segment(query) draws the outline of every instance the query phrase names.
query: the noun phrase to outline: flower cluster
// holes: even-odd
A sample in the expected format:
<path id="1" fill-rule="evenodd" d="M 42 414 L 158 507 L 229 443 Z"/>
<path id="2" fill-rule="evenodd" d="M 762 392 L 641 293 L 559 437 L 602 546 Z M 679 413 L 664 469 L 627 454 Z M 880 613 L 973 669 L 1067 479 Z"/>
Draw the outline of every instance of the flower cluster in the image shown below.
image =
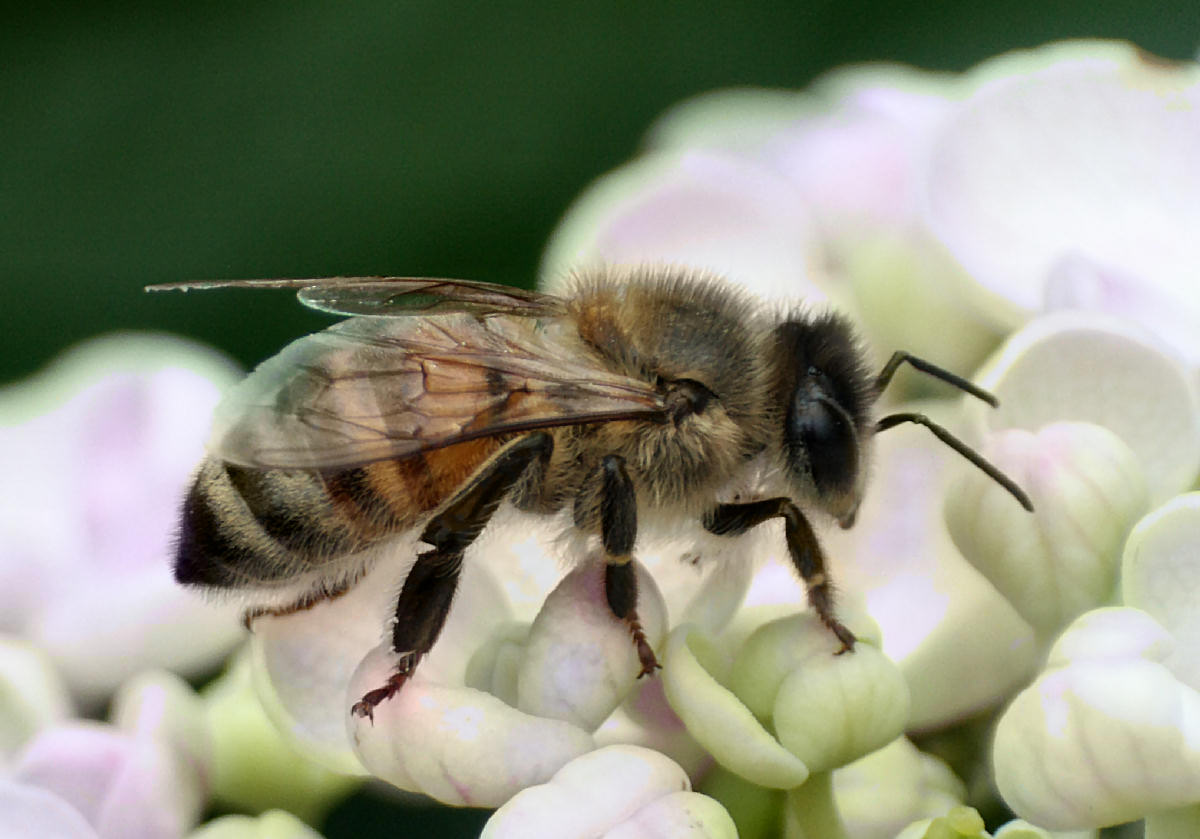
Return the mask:
<path id="1" fill-rule="evenodd" d="M 664 669 L 644 680 L 627 630 L 606 606 L 601 558 L 569 538 L 570 517 L 532 517 L 504 506 L 468 552 L 456 599 L 438 643 L 400 692 L 362 719 L 348 709 L 395 667 L 386 637 L 397 590 L 419 548 L 414 533 L 377 548 L 368 575 L 347 593 L 291 615 L 263 615 L 227 674 L 200 696 L 163 674 L 127 679 L 142 667 L 200 668 L 227 654 L 236 639 L 139 576 L 144 555 L 166 573 L 166 533 L 203 433 L 154 430 L 185 428 L 200 414 L 182 395 L 120 400 L 124 413 L 106 419 L 102 386 L 85 424 L 67 417 L 19 426 L 27 434 L 90 434 L 109 442 L 46 462 L 44 442 L 15 442 L 10 462 L 39 466 L 12 494 L 0 575 L 28 588 L 0 606 L 13 655 L 0 666 L 16 725 L 0 733 L 8 773 L 0 786 L 0 822 L 44 813 L 67 836 L 115 835 L 110 814 L 132 812 L 184 832 L 212 794 L 252 812 L 263 807 L 236 744 L 252 743 L 258 765 L 287 778 L 294 811 L 309 819 L 364 774 L 451 805 L 497 808 L 485 836 L 987 837 L 985 812 L 1006 839 L 1095 836 L 1099 827 L 1141 819 L 1156 839 L 1200 834 L 1200 492 L 1200 278 L 1188 250 L 1200 218 L 1200 66 L 1159 62 L 1123 43 L 1071 42 L 1001 56 L 957 77 L 875 65 L 836 72 L 803 92 L 725 90 L 677 106 L 652 127 L 640 156 L 594 183 L 568 212 L 546 250 L 541 286 L 558 290 L 572 271 L 612 264 L 676 263 L 721 273 L 779 309 L 836 307 L 855 318 L 875 362 L 902 348 L 972 378 L 1000 398 L 999 408 L 948 397 L 941 385 L 900 373 L 887 397 L 950 428 L 1029 493 L 1035 513 L 923 430 L 891 431 L 875 440 L 870 486 L 852 531 L 820 532 L 838 589 L 838 614 L 861 640 L 850 655 L 807 610 L 778 529 L 768 525 L 731 540 L 689 531 L 638 534 L 639 617 Z M 116 459 L 168 457 L 150 502 L 133 496 Z M 230 822 L 201 828 L 202 835 L 306 835 L 279 812 L 250 827 Z M 91 704 L 123 683 L 109 724 L 68 722 L 74 703 Z M 144 619 L 121 625 L 133 663 L 114 659 L 112 604 Z M 49 528 L 43 501 L 83 487 L 87 495 Z M 63 752 L 90 756 L 92 768 L 62 763 Z M 124 766 L 98 784 L 95 765 Z M 207 618 L 228 629 L 234 619 L 214 611 Z"/>
<path id="2" fill-rule="evenodd" d="M 1034 514 L 931 437 L 892 432 L 877 441 L 872 486 L 852 532 L 823 535 L 841 593 L 840 613 L 864 642 L 846 657 L 809 614 L 772 528 L 732 541 L 688 533 L 645 533 L 638 544 L 642 622 L 665 667 L 659 678 L 641 680 L 627 633 L 604 607 L 599 559 L 556 537 L 569 525 L 502 511 L 467 556 L 467 570 L 443 637 L 409 683 L 368 721 L 345 714 L 353 699 L 385 678 L 392 661 L 382 630 L 415 545 L 394 546 L 354 592 L 298 615 L 259 620 L 251 648 L 266 681 L 270 712 L 313 756 L 334 767 L 361 766 L 395 785 L 456 805 L 500 806 L 487 835 L 597 835 L 679 835 L 806 836 L 985 835 L 971 804 L 996 811 L 993 775 L 1006 804 L 1031 823 L 1010 823 L 1003 835 L 1046 835 L 1045 829 L 1091 829 L 1200 800 L 1185 778 L 1190 698 L 1189 596 L 1168 596 L 1200 544 L 1186 491 L 1200 472 L 1200 402 L 1197 398 L 1200 291 L 1183 249 L 1200 216 L 1194 146 L 1200 139 L 1200 76 L 1194 65 L 1165 66 L 1120 43 L 1069 43 L 999 57 L 958 78 L 878 66 L 840 71 L 803 93 L 728 90 L 682 104 L 652 128 L 641 156 L 597 181 L 570 209 L 547 249 L 541 285 L 556 291 L 573 271 L 611 264 L 683 264 L 720 272 L 776 306 L 838 307 L 854 315 L 880 361 L 898 347 L 975 376 L 1001 399 L 1000 409 L 959 404 L 911 377 L 898 381 L 901 396 L 968 439 L 1030 493 Z M 1162 640 L 1096 659 L 1097 644 L 1050 645 L 1065 626 L 1118 602 L 1137 607 L 1136 627 L 1157 619 Z M 935 733 L 996 710 L 1016 694 L 995 735 L 995 771 L 987 764 L 988 739 L 954 772 L 903 736 Z M 1132 777 L 1158 761 L 1134 763 L 1124 798 L 1103 791 L 1107 768 L 1140 743 L 1175 743 L 1170 781 Z M 1101 701 L 1129 687 L 1127 665 L 1171 688 L 1157 704 Z M 1169 521 L 1173 536 L 1139 537 L 1156 520 Z M 1087 750 L 1112 736 L 1110 757 Z M 1151 506 L 1170 505 L 1136 526 Z M 1047 775 L 1070 772 L 1069 787 Z"/>
<path id="3" fill-rule="evenodd" d="M 217 669 L 243 637 L 236 604 L 215 604 L 174 584 L 170 568 L 171 539 L 183 492 L 200 456 L 216 400 L 238 375 L 234 366 L 211 351 L 163 336 L 127 334 L 101 338 L 73 350 L 36 378 L 0 392 L 0 445 L 7 468 L 0 485 L 0 591 L 0 835 L 81 839 L 175 839 L 192 833 L 209 801 L 256 813 L 279 805 L 313 821 L 354 782 L 302 761 L 266 718 L 254 697 L 248 663 L 238 663 L 198 695 L 179 675 L 201 677 Z M 225 816 L 202 827 L 193 835 L 234 839 L 317 836 L 295 814 L 274 810 L 258 818 Z"/>

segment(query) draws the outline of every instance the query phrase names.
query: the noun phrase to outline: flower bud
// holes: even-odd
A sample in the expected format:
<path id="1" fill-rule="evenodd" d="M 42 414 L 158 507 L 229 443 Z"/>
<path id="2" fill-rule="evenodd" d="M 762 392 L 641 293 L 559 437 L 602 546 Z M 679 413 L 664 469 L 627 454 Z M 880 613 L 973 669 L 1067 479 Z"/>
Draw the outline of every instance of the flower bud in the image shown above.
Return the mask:
<path id="1" fill-rule="evenodd" d="M 1200 694 L 1178 680 L 1165 665 L 1153 659 L 1168 651 L 1153 620 L 1133 609 L 1118 609 L 1082 617 L 1065 632 L 1049 657 L 1053 665 L 1013 701 L 999 721 L 994 744 L 994 764 L 997 787 L 1008 805 L 1020 816 L 1049 829 L 1091 829 L 1134 820 L 1151 813 L 1200 802 Z M 1122 654 L 1098 655 L 1105 641 L 1122 633 L 1134 639 Z M 1072 650 L 1083 654 L 1069 659 Z"/>
<path id="2" fill-rule="evenodd" d="M 983 455 L 1027 492 L 1036 511 L 1032 514 L 1021 508 L 1005 490 L 978 469 L 965 470 L 947 496 L 945 511 L 950 534 L 965 558 L 989 579 L 1039 633 L 1051 635 L 1076 615 L 1110 600 L 1116 583 L 1119 555 L 1126 534 L 1147 503 L 1144 485 L 1136 457 L 1115 434 L 1098 426 L 1082 423 L 1054 423 L 1034 433 L 1013 428 L 995 435 L 985 443 Z"/>
<path id="3" fill-rule="evenodd" d="M 1145 517 L 1134 527 L 1126 544 L 1122 565 L 1122 577 L 1125 603 L 1151 614 L 1172 635 L 1176 643 L 1171 653 L 1162 659 L 1176 676 L 1195 689 L 1200 690 L 1200 611 L 1196 608 L 1200 599 L 1200 504 L 1200 491 L 1178 496 Z"/>
<path id="4" fill-rule="evenodd" d="M 65 685 L 45 654 L 30 643 L 14 638 L 0 637 L 0 764 L 6 763 L 24 743 L 42 729 L 67 717 L 71 710 L 71 701 Z"/>
<path id="5" fill-rule="evenodd" d="M 902 733 L 908 718 L 909 698 L 907 685 L 899 669 L 877 649 L 867 644 L 859 644 L 852 653 L 814 657 L 792 673 L 780 684 L 773 711 L 774 725 L 781 743 L 804 762 L 814 772 L 832 770 L 858 759 L 886 745 Z"/>
<path id="6" fill-rule="evenodd" d="M 691 734 L 724 767 L 759 786 L 778 789 L 788 789 L 803 784 L 810 772 L 803 762 L 781 745 L 739 698 L 712 675 L 728 669 L 719 662 L 721 652 L 691 625 L 682 625 L 673 631 L 667 645 L 663 679 L 668 700 Z"/>
<path id="7" fill-rule="evenodd" d="M 569 839 L 598 836 L 625 837 L 687 837 L 691 839 L 733 839 L 737 834 L 729 814 L 715 800 L 691 791 L 690 781 L 681 768 L 663 755 L 641 747 L 616 745 L 590 752 L 566 764 L 547 782 L 521 791 L 495 812 L 482 833 L 483 839 L 542 837 Z"/>
<path id="8" fill-rule="evenodd" d="M 291 813 L 281 810 L 270 810 L 257 816 L 237 815 L 228 815 L 217 818 L 192 832 L 186 839 L 321 839 L 321 835 Z"/>

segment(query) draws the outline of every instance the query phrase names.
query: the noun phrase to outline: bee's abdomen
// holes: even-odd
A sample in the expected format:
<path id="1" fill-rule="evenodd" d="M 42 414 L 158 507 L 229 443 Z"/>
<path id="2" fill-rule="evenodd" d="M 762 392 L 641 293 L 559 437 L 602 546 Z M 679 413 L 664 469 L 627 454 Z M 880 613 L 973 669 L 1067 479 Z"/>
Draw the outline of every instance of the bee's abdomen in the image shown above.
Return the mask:
<path id="1" fill-rule="evenodd" d="M 184 503 L 174 575 L 180 583 L 220 587 L 250 587 L 285 583 L 307 572 L 320 572 L 322 567 L 410 528 L 452 494 L 499 444 L 487 438 L 407 458 L 325 473 L 313 470 L 247 469 L 211 459 L 205 461 Z"/>
<path id="2" fill-rule="evenodd" d="M 282 582 L 315 568 L 336 555 L 351 553 L 365 540 L 335 505 L 320 473 L 307 470 L 248 470 L 209 459 L 204 464 L 184 502 L 175 572 L 176 579 L 184 583 L 224 587 L 250 586 Z"/>

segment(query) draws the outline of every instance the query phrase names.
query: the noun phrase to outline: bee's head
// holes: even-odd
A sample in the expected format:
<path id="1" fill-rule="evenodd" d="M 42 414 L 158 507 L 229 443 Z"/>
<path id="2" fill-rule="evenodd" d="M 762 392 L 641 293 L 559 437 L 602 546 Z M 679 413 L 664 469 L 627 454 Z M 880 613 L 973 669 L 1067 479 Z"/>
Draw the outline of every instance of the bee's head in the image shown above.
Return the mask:
<path id="1" fill-rule="evenodd" d="M 844 318 L 831 314 L 791 318 L 775 328 L 774 341 L 777 361 L 776 402 L 782 417 L 782 454 L 789 482 L 803 495 L 835 517 L 844 528 L 852 524 L 861 498 L 867 462 L 867 450 L 874 428 L 870 410 L 876 398 L 874 378 L 866 368 L 864 355 L 853 329 Z"/>

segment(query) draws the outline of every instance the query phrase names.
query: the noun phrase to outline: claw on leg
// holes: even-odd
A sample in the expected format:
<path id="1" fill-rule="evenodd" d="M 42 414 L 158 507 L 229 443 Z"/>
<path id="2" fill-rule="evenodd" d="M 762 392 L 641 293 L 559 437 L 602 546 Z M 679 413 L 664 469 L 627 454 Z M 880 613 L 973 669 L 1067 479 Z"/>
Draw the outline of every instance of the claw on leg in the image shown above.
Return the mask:
<path id="1" fill-rule="evenodd" d="M 639 620 L 635 617 L 631 617 L 627 621 L 641 667 L 638 678 L 651 675 L 661 667 L 651 646 L 648 642 Z"/>
<path id="2" fill-rule="evenodd" d="M 417 658 L 411 654 L 402 655 L 395 671 L 387 680 L 384 686 L 367 692 L 362 698 L 351 707 L 351 714 L 361 718 L 366 717 L 373 725 L 373 714 L 375 707 L 396 695 L 403 686 L 409 679 L 415 669 Z"/>

